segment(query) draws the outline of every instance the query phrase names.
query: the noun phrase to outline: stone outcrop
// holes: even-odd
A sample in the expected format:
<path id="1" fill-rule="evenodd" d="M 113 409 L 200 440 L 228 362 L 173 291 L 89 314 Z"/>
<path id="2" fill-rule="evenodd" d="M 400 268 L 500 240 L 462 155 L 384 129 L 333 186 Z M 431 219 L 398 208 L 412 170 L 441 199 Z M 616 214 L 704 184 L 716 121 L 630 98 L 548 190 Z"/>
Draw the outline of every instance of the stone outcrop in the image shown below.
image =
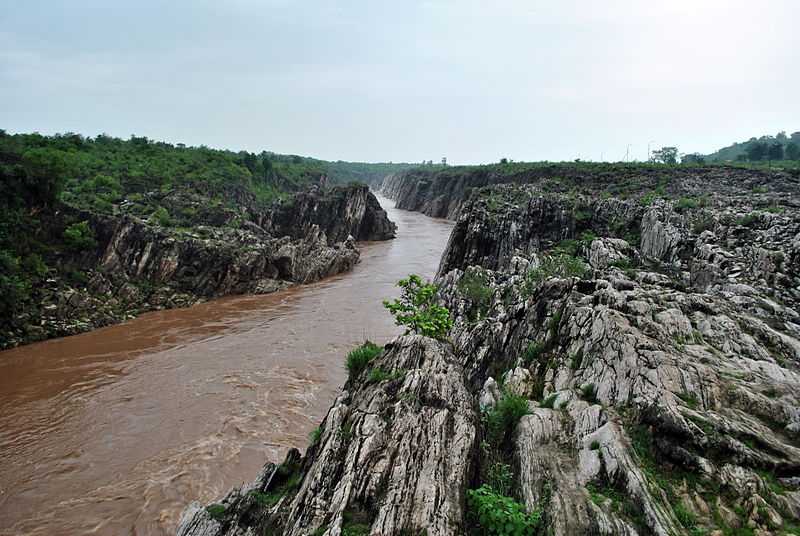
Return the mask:
<path id="1" fill-rule="evenodd" d="M 396 226 L 388 217 L 366 185 L 336 186 L 324 192 L 318 189 L 314 189 L 297 194 L 288 202 L 277 207 L 256 220 L 264 229 L 276 236 L 288 236 L 299 238 L 307 235 L 312 226 L 316 226 L 321 229 L 332 243 L 344 241 L 349 235 L 358 241 L 386 240 L 395 237 Z"/>
<path id="2" fill-rule="evenodd" d="M 509 487 L 505 494 L 541 516 L 540 534 L 674 535 L 792 534 L 800 522 L 800 183 L 781 175 L 774 190 L 769 184 L 755 194 L 750 181 L 705 183 L 706 198 L 637 195 L 627 199 L 546 190 L 541 184 L 496 186 L 474 192 L 463 205 L 437 276 L 440 303 L 450 309 L 455 321 L 446 343 L 415 336 L 398 337 L 360 376 L 350 379 L 323 422 L 320 437 L 302 457 L 295 451 L 280 466 L 269 465 L 263 474 L 283 474 L 283 479 L 270 484 L 263 478 L 206 509 L 194 504 L 182 519 L 180 535 L 309 534 L 332 536 L 351 534 L 463 534 L 481 524 L 467 499 L 468 491 L 486 483 Z M 505 441 L 495 446 L 489 416 L 511 396 L 522 397 L 528 411 L 510 424 Z M 512 479 L 493 477 L 498 455 L 509 468 Z M 249 492 L 255 485 L 269 500 Z M 680 186 L 689 192 L 694 179 Z"/>

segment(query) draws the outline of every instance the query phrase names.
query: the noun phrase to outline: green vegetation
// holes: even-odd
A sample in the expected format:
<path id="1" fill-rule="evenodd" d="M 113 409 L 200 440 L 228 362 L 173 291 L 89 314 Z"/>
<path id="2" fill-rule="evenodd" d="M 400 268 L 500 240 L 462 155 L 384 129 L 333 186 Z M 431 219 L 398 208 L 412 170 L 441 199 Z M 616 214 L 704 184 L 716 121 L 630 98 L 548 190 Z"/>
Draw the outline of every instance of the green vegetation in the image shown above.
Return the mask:
<path id="1" fill-rule="evenodd" d="M 206 511 L 212 518 L 216 520 L 220 520 L 224 518 L 224 515 L 226 511 L 226 507 L 224 505 L 215 503 L 216 504 L 211 504 L 206 507 Z"/>
<path id="2" fill-rule="evenodd" d="M 96 246 L 96 242 L 94 234 L 87 221 L 82 221 L 70 225 L 65 229 L 63 235 L 66 245 L 73 250 L 80 251 L 92 249 Z"/>
<path id="3" fill-rule="evenodd" d="M 546 350 L 546 344 L 537 342 L 533 342 L 528 345 L 523 353 L 522 358 L 523 363 L 527 366 L 529 366 L 538 361 L 540 357 Z"/>
<path id="4" fill-rule="evenodd" d="M 381 347 L 369 341 L 365 341 L 362 345 L 349 352 L 346 359 L 346 366 L 348 370 L 348 377 L 351 381 L 358 377 L 369 365 L 371 361 L 381 353 L 382 349 Z"/>
<path id="5" fill-rule="evenodd" d="M 343 516 L 342 531 L 342 536 L 366 536 L 369 534 L 371 524 L 368 515 L 364 512 L 350 509 L 344 512 Z"/>
<path id="6" fill-rule="evenodd" d="M 525 507 L 513 499 L 495 492 L 491 487 L 484 485 L 477 489 L 469 490 L 467 494 L 467 501 L 470 514 L 475 522 L 479 524 L 481 529 L 480 534 L 490 536 L 521 536 L 533 534 L 539 529 L 542 518 L 540 511 L 526 512 Z"/>
<path id="7" fill-rule="evenodd" d="M 784 159 L 790 161 L 800 159 L 800 132 L 793 133 L 788 137 L 785 132 L 781 132 L 774 136 L 762 136 L 758 138 L 753 137 L 744 142 L 735 143 L 707 156 L 707 161 L 718 162 L 729 161 L 744 162 L 783 161 Z"/>
<path id="8" fill-rule="evenodd" d="M 581 278 L 585 276 L 589 270 L 588 266 L 579 258 L 560 251 L 555 251 L 542 255 L 539 266 L 529 271 L 526 275 L 525 283 L 522 294 L 530 296 L 542 281 L 553 277 L 564 278 L 569 278 L 576 277 Z"/>
<path id="9" fill-rule="evenodd" d="M 444 339 L 452 326 L 453 321 L 448 310 L 436 303 L 437 286 L 428 282 L 424 282 L 419 276 L 412 274 L 407 278 L 399 281 L 398 286 L 402 289 L 401 297 L 393 301 L 383 301 L 384 305 L 395 318 L 396 325 L 407 326 L 406 334 L 412 332 L 437 339 Z"/>
<path id="10" fill-rule="evenodd" d="M 597 403 L 596 390 L 596 386 L 592 383 L 582 385 L 581 390 L 581 397 L 586 401 L 592 404 Z"/>
<path id="11" fill-rule="evenodd" d="M 322 429 L 319 425 L 309 434 L 309 438 L 310 444 L 311 446 L 316 445 L 320 441 L 322 434 Z"/>
<path id="12" fill-rule="evenodd" d="M 492 445 L 500 446 L 510 438 L 517 424 L 522 417 L 530 413 L 528 405 L 528 401 L 524 398 L 504 390 L 502 398 L 489 410 L 485 414 L 485 419 L 487 427 L 487 438 Z"/>
<path id="13" fill-rule="evenodd" d="M 400 379 L 404 377 L 406 372 L 405 370 L 398 370 L 390 372 L 385 370 L 380 367 L 375 368 L 371 369 L 367 381 L 369 383 L 378 383 L 389 380 L 393 380 Z"/>
<path id="14" fill-rule="evenodd" d="M 555 401 L 558 397 L 557 393 L 552 393 L 547 397 L 540 402 L 540 407 L 549 409 L 553 409 Z"/>
<path id="15" fill-rule="evenodd" d="M 478 320 L 486 314 L 491 304 L 492 294 L 492 290 L 488 283 L 488 278 L 484 272 L 477 269 L 469 269 L 461 278 L 458 282 L 457 287 L 460 294 L 471 301 L 477 311 L 477 315 L 473 319 Z"/>

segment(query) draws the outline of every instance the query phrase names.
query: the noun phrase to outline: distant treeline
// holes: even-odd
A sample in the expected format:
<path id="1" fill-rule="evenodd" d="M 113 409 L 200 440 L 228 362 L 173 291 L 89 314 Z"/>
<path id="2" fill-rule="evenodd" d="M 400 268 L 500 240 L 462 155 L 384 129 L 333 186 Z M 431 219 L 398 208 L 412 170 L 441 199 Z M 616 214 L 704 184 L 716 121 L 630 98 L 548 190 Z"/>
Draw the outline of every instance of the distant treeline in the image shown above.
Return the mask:
<path id="1" fill-rule="evenodd" d="M 781 132 L 774 136 L 768 135 L 757 138 L 753 137 L 746 141 L 730 145 L 708 155 L 691 154 L 684 157 L 692 161 L 721 162 L 751 162 L 780 161 L 784 160 L 793 161 L 800 161 L 800 132 L 795 132 L 788 136 L 785 132 Z"/>

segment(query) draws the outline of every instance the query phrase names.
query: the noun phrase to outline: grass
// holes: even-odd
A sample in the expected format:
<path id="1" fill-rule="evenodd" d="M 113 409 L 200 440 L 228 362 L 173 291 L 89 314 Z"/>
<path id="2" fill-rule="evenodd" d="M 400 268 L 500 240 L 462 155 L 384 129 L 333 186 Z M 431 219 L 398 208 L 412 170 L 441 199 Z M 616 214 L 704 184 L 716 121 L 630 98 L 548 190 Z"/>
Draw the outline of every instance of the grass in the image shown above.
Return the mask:
<path id="1" fill-rule="evenodd" d="M 393 380 L 400 379 L 404 377 L 407 371 L 401 369 L 397 370 L 391 372 L 387 371 L 380 367 L 376 367 L 371 370 L 368 377 L 367 382 L 370 383 L 378 383 L 389 380 Z"/>
<path id="2" fill-rule="evenodd" d="M 316 445 L 320 440 L 322 435 L 322 431 L 321 427 L 317 426 L 309 435 L 310 445 Z"/>
<path id="3" fill-rule="evenodd" d="M 596 391 L 596 387 L 592 382 L 581 387 L 581 398 L 591 404 L 597 403 Z"/>
<path id="4" fill-rule="evenodd" d="M 540 403 L 540 407 L 542 408 L 553 409 L 554 403 L 558 396 L 555 392 L 547 397 Z"/>
<path id="5" fill-rule="evenodd" d="M 221 504 L 216 503 L 207 506 L 206 509 L 207 513 L 215 520 L 220 520 L 223 518 L 226 511 L 226 507 Z"/>
<path id="6" fill-rule="evenodd" d="M 382 350 L 381 347 L 369 341 L 365 341 L 362 345 L 348 353 L 346 360 L 346 366 L 348 370 L 348 379 L 351 380 L 358 377 L 368 366 L 373 359 L 379 355 Z"/>
<path id="7" fill-rule="evenodd" d="M 511 435 L 520 419 L 524 416 L 530 413 L 527 399 L 509 392 L 504 392 L 502 397 L 493 408 L 486 412 L 486 419 L 489 438 L 493 445 L 500 445 Z"/>
<path id="8" fill-rule="evenodd" d="M 527 366 L 529 366 L 537 361 L 538 361 L 539 357 L 544 354 L 546 346 L 544 343 L 535 342 L 528 345 L 523 353 L 522 358 L 523 363 Z"/>

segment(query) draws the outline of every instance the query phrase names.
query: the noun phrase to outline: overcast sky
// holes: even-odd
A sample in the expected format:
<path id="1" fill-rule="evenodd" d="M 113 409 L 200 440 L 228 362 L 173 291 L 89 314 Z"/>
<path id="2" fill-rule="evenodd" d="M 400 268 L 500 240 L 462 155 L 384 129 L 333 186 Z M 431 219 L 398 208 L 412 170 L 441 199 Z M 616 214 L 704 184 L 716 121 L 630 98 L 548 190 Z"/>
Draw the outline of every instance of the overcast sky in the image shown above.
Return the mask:
<path id="1" fill-rule="evenodd" d="M 91 136 L 104 132 L 127 138 L 132 133 L 173 142 L 256 151 L 264 149 L 330 159 L 414 162 L 446 156 L 453 163 L 492 162 L 504 157 L 520 160 L 622 159 L 630 143 L 632 156 L 644 160 L 648 146 L 677 145 L 682 152 L 707 151 L 760 134 L 800 130 L 800 2 L 796 0 L 664 0 L 397 1 L 185 0 L 158 1 L 74 0 L 0 0 L 0 127 L 12 132 L 77 132 Z"/>

